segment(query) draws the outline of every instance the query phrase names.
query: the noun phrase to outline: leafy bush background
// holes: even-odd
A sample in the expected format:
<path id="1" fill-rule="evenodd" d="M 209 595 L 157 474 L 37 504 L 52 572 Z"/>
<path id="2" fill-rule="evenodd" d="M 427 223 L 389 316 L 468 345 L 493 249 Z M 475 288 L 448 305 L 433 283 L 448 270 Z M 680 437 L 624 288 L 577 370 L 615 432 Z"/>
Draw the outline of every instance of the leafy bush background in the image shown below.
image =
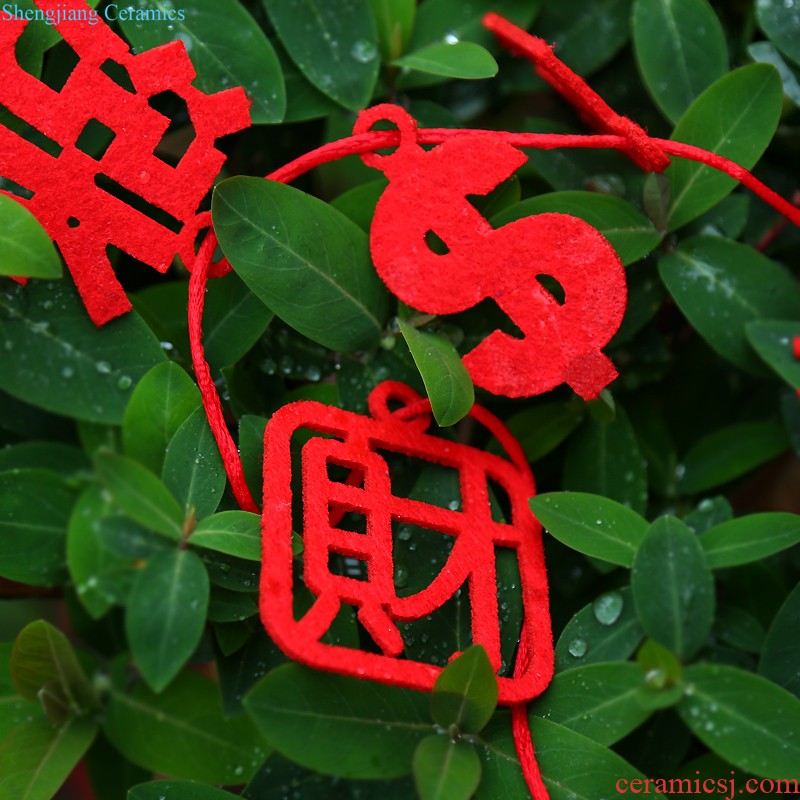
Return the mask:
<path id="1" fill-rule="evenodd" d="M 186 328 L 187 275 L 179 263 L 166 281 L 119 254 L 117 268 L 137 310 L 99 330 L 93 327 L 67 277 L 21 287 L 4 278 L 0 297 L 0 798 L 52 798 L 80 761 L 62 795 L 114 800 L 156 775 L 193 781 L 138 786 L 130 798 L 520 797 L 525 795 L 505 710 L 472 727 L 452 712 L 430 712 L 428 696 L 316 673 L 288 664 L 262 631 L 255 610 L 259 566 L 258 518 L 236 511 L 191 376 Z M 630 290 L 628 315 L 608 351 L 622 375 L 601 398 L 585 404 L 564 387 L 545 396 L 516 402 L 477 393 L 478 400 L 502 415 L 523 443 L 542 494 L 532 505 L 552 535 L 546 537 L 558 674 L 548 692 L 531 706 L 531 723 L 545 779 L 553 798 L 611 796 L 615 780 L 642 776 L 797 778 L 800 761 L 800 380 L 790 338 L 800 331 L 799 233 L 725 177 L 677 159 L 662 178 L 643 174 L 618 153 L 602 151 L 529 152 L 528 164 L 482 203 L 495 226 L 534 212 L 567 211 L 584 217 L 605 233 L 626 263 Z M 556 44 L 558 54 L 619 110 L 658 134 L 723 152 L 789 198 L 797 187 L 800 13 L 790 1 L 708 3 L 705 0 L 192 0 L 185 24 L 122 25 L 122 32 L 137 49 L 181 37 L 199 70 L 197 85 L 209 91 L 242 84 L 253 97 L 253 128 L 223 142 L 228 155 L 224 176 L 263 175 L 325 141 L 348 134 L 354 111 L 380 99 L 407 106 L 423 125 L 535 131 L 582 130 L 574 115 L 524 64 L 500 53 L 478 22 L 490 7 Z M 363 252 L 372 209 L 384 183 L 353 157 L 317 170 L 295 184 L 330 206 L 282 188 L 234 178 L 214 203 L 215 222 L 239 273 L 211 283 L 206 320 L 208 356 L 257 497 L 264 420 L 283 403 L 308 397 L 363 412 L 368 391 L 384 378 L 432 388 L 432 401 L 467 407 L 471 388 L 459 379 L 453 346 L 464 352 L 501 321 L 489 306 L 446 319 L 425 318 L 394 304 L 376 283 L 369 308 L 379 327 L 319 323 L 314 307 L 290 310 L 280 298 L 297 288 L 269 273 L 280 233 L 242 242 L 278 202 L 288 234 L 338 214 L 351 217 L 347 240 L 317 243 L 340 268 L 341 284 L 372 278 Z M 0 205 L 6 237 L 0 237 L 1 273 L 52 275 L 56 254 L 9 200 Z M 464 599 L 415 629 L 409 652 L 441 662 L 470 643 L 457 621 Z M 70 50 L 42 25 L 30 25 L 19 54 L 28 69 L 59 86 L 71 68 Z M 423 587 L 445 558 L 419 531 L 398 539 L 397 587 Z M 447 477 L 431 469 L 406 477 L 409 491 L 432 502 L 450 503 L 454 490 Z M 159 151 L 167 160 L 179 158 L 188 137 L 178 103 L 163 107 L 175 120 Z M 513 565 L 502 564 L 505 613 L 510 638 L 520 619 Z M 444 373 L 412 354 L 422 332 L 444 353 Z M 361 634 L 352 616 L 343 616 L 331 635 L 355 645 Z M 456 669 L 447 691 L 466 694 L 465 708 L 482 707 Z"/>

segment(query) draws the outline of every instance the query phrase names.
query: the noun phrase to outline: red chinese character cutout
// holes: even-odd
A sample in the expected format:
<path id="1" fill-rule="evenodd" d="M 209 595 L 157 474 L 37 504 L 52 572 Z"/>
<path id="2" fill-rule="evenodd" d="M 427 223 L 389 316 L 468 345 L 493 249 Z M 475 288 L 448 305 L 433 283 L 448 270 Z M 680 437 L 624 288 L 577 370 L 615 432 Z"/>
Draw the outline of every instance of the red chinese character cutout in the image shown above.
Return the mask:
<path id="1" fill-rule="evenodd" d="M 200 228 L 210 226 L 210 213 L 196 213 L 226 157 L 213 146 L 217 138 L 249 126 L 249 103 L 241 87 L 207 95 L 191 85 L 196 75 L 182 42 L 175 41 L 133 57 L 126 43 L 102 22 L 64 20 L 55 26 L 81 59 L 61 91 L 55 91 L 22 69 L 15 59 L 15 46 L 27 23 L 17 18 L 0 23 L 0 105 L 52 141 L 59 155 L 51 155 L 0 124 L 0 174 L 33 194 L 28 201 L 11 195 L 29 209 L 58 244 L 92 320 L 99 326 L 130 309 L 130 304 L 108 260 L 107 247 L 113 245 L 160 272 L 166 271 L 177 253 L 188 266 L 194 262 L 194 243 Z M 171 121 L 148 105 L 149 98 L 168 90 L 185 100 L 196 136 L 175 168 L 153 154 Z M 100 123 L 114 133 L 113 141 L 98 161 L 75 146 L 90 122 Z M 166 227 L 102 188 L 109 181 L 173 217 L 172 227 Z M 70 8 L 93 14 L 83 0 L 36 0 L 40 10 L 66 13 Z M 105 74 L 110 62 L 126 70 L 135 91 L 127 91 Z M 227 264 L 219 264 L 217 275 L 230 268 Z"/>
<path id="2" fill-rule="evenodd" d="M 495 230 L 466 197 L 491 191 L 525 162 L 526 156 L 516 148 L 488 134 L 458 136 L 428 151 L 418 145 L 416 122 L 401 108 L 386 104 L 361 112 L 354 133 L 364 133 L 380 120 L 392 121 L 400 131 L 400 144 L 391 155 L 363 154 L 364 163 L 382 170 L 390 181 L 377 206 L 371 229 L 371 253 L 377 271 L 390 290 L 404 302 L 425 313 L 448 314 L 463 311 L 491 297 L 525 335 L 520 339 L 496 330 L 463 358 L 475 384 L 495 393 L 515 397 L 541 394 L 565 382 L 586 399 L 594 398 L 618 373 L 601 350 L 621 325 L 627 297 L 624 269 L 615 251 L 601 233 L 581 219 L 560 213 L 546 213 L 522 219 Z M 565 296 L 562 304 L 539 280 L 540 276 L 550 276 L 560 284 Z M 444 254 L 435 253 L 427 241 L 431 231 L 447 250 Z"/>
<path id="3" fill-rule="evenodd" d="M 553 650 L 541 529 L 527 505 L 535 490 L 533 477 L 519 445 L 495 417 L 477 405 L 471 413 L 501 437 L 513 460 L 429 435 L 430 412 L 416 392 L 403 384 L 387 381 L 378 386 L 369 397 L 370 418 L 312 401 L 297 402 L 281 408 L 269 421 L 265 435 L 263 531 L 264 549 L 260 598 L 262 619 L 270 635 L 289 657 L 313 667 L 421 690 L 431 690 L 441 667 L 401 657 L 405 643 L 397 623 L 420 619 L 438 609 L 466 583 L 470 595 L 473 642 L 483 644 L 496 671 L 501 668 L 495 547 L 513 548 L 518 558 L 524 615 L 518 663 L 512 676 L 498 677 L 501 704 L 523 703 L 545 689 L 553 672 Z M 406 523 L 453 536 L 456 542 L 442 571 L 426 589 L 408 597 L 397 596 L 394 580 L 392 523 Z M 452 510 L 393 495 L 388 465 L 379 451 L 412 456 L 459 471 L 463 510 Z M 293 514 L 291 436 L 300 429 L 318 433 L 301 448 L 302 480 L 303 580 L 316 599 L 308 612 L 297 620 L 294 609 L 292 542 Z M 359 620 L 382 652 L 378 654 L 320 642 L 344 603 L 357 607 Z M 512 509 L 510 525 L 493 521 L 487 484 L 490 478 L 508 493 Z M 332 573 L 329 566 L 331 553 L 366 562 L 367 581 Z M 353 532 L 338 526 L 346 511 L 366 516 L 366 533 Z M 349 469 L 348 482 L 332 481 L 330 468 Z M 421 416 L 408 417 L 414 406 L 427 408 Z M 393 413 L 388 406 L 400 402 L 405 408 Z"/>

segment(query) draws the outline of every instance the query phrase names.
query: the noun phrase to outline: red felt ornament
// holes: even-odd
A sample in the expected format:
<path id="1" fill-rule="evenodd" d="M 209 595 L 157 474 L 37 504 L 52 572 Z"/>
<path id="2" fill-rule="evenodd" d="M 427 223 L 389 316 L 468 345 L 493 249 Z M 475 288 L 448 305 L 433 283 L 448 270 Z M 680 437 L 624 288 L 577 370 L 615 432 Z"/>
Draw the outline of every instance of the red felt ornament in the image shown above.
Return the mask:
<path id="1" fill-rule="evenodd" d="M 50 141 L 55 156 L 0 124 L 0 175 L 33 194 L 29 200 L 10 195 L 28 208 L 59 246 L 91 318 L 99 326 L 130 309 L 130 303 L 109 262 L 107 248 L 111 244 L 160 272 L 166 271 L 177 253 L 188 266 L 194 263 L 197 233 L 210 225 L 210 214 L 197 212 L 226 158 L 213 144 L 217 138 L 249 126 L 249 102 L 241 87 L 207 95 L 191 85 L 196 75 L 182 42 L 173 42 L 134 56 L 126 43 L 99 19 L 87 25 L 86 14 L 95 14 L 83 0 L 35 0 L 38 8 L 60 20 L 55 26 L 80 59 L 63 88 L 57 92 L 21 68 L 15 58 L 15 46 L 27 23 L 17 17 L 0 24 L 0 104 Z M 150 98 L 168 90 L 185 100 L 196 136 L 175 168 L 153 154 L 171 121 L 149 105 Z M 96 160 L 75 145 L 91 122 L 102 124 L 115 135 L 107 150 Z M 119 197 L 131 192 L 172 219 L 164 225 Z M 115 67 L 126 71 L 134 91 L 121 87 L 105 71 Z M 231 267 L 223 261 L 212 274 L 222 274 Z"/>
<path id="2" fill-rule="evenodd" d="M 430 690 L 442 668 L 409 658 L 400 658 L 405 644 L 398 623 L 420 619 L 438 609 L 462 587 L 469 588 L 473 641 L 483 645 L 496 672 L 501 668 L 495 547 L 513 548 L 518 558 L 524 617 L 520 646 L 524 656 L 512 674 L 498 677 L 500 703 L 507 705 L 528 701 L 548 685 L 554 667 L 541 529 L 526 501 L 535 493 L 534 481 L 521 447 L 497 418 L 479 405 L 470 414 L 490 429 L 507 449 L 511 460 L 425 433 L 430 421 L 430 405 L 406 385 L 387 381 L 375 388 L 368 399 L 371 418 L 308 400 L 284 406 L 270 420 L 265 431 L 263 528 L 264 550 L 260 599 L 261 617 L 270 635 L 287 655 L 310 666 L 420 690 Z M 454 545 L 443 570 L 425 590 L 407 597 L 398 596 L 394 584 L 393 523 L 414 525 L 453 537 Z M 385 452 L 409 456 L 458 471 L 462 508 L 457 511 L 394 495 Z M 357 607 L 359 620 L 378 646 L 379 654 L 321 642 L 343 603 Z M 296 619 L 293 587 L 296 576 L 291 537 L 293 529 L 303 529 L 302 576 L 316 600 L 309 611 Z M 301 458 L 302 518 L 293 524 L 292 435 L 299 430 L 317 433 L 303 445 Z M 368 578 L 364 581 L 330 572 L 329 562 L 332 553 L 365 562 Z M 503 487 L 510 500 L 511 518 L 508 524 L 494 522 L 490 505 L 489 480 Z M 366 533 L 352 532 L 340 526 L 343 513 L 353 512 L 366 518 Z M 332 479 L 331 470 L 344 467 L 351 478 L 342 482 Z M 390 404 L 400 402 L 402 410 L 390 411 Z"/>
<path id="3" fill-rule="evenodd" d="M 381 105 L 361 113 L 353 133 L 368 132 L 376 122 L 389 120 L 399 129 L 399 145 L 392 155 L 365 154 L 364 163 L 382 170 L 390 183 L 378 202 L 371 228 L 370 247 L 376 270 L 391 291 L 404 302 L 427 314 L 459 313 L 491 297 L 524 334 L 521 340 L 497 329 L 463 358 L 475 384 L 495 393 L 515 397 L 537 395 L 566 382 L 585 399 L 593 399 L 618 373 L 601 349 L 618 329 L 624 314 L 627 296 L 624 269 L 616 252 L 600 232 L 581 219 L 562 213 L 546 213 L 518 220 L 495 230 L 466 197 L 490 192 L 527 160 L 520 150 L 488 133 L 460 137 L 427 151 L 420 146 L 414 119 L 398 106 Z M 539 279 L 555 278 L 565 293 L 560 303 Z M 431 232 L 444 245 L 445 253 L 437 253 L 428 242 Z"/>

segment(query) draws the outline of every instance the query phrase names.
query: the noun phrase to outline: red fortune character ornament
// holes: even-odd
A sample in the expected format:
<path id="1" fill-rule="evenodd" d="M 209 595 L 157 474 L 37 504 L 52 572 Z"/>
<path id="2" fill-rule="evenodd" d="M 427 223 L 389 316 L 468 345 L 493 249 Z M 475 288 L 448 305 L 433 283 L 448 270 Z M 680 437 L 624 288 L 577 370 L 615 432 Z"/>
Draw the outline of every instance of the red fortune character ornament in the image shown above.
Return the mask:
<path id="1" fill-rule="evenodd" d="M 182 42 L 175 41 L 134 57 L 126 43 L 101 21 L 89 26 L 85 21 L 85 13 L 95 14 L 83 0 L 35 0 L 41 11 L 60 12 L 61 21 L 55 26 L 81 59 L 59 93 L 18 66 L 14 48 L 28 22 L 16 18 L 0 24 L 0 105 L 51 141 L 58 155 L 52 155 L 0 124 L 0 175 L 33 194 L 29 200 L 4 192 L 27 207 L 57 243 L 92 320 L 99 326 L 132 308 L 108 260 L 107 247 L 113 245 L 160 272 L 166 271 L 177 253 L 188 267 L 194 263 L 196 237 L 202 228 L 210 226 L 210 213 L 197 213 L 226 157 L 213 146 L 216 138 L 249 127 L 249 103 L 241 87 L 207 95 L 191 85 L 196 75 Z M 153 154 L 171 121 L 148 104 L 151 97 L 169 90 L 185 100 L 196 136 L 175 168 Z M 82 133 L 92 121 L 104 125 L 115 137 L 103 155 L 96 159 L 75 146 Z M 170 225 L 162 224 L 119 198 L 128 192 L 171 217 Z M 134 88 L 130 91 L 117 84 L 106 72 L 111 64 L 126 71 Z M 225 261 L 217 266 L 214 274 L 222 274 L 231 268 Z M 70 10 L 83 13 L 68 20 Z"/>

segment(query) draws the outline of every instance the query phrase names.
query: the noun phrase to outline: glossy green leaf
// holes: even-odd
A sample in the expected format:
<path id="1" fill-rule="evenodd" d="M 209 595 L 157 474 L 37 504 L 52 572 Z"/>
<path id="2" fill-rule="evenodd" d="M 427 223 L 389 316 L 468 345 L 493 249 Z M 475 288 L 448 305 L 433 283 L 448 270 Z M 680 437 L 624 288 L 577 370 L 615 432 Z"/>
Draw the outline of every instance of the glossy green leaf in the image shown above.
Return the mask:
<path id="1" fill-rule="evenodd" d="M 800 699 L 800 586 L 797 586 L 789 595 L 775 616 L 768 630 L 761 655 L 758 670 L 761 675 L 788 690 Z"/>
<path id="2" fill-rule="evenodd" d="M 792 101 L 795 106 L 800 106 L 800 79 L 797 68 L 790 65 L 782 56 L 776 47 L 770 41 L 759 41 L 748 45 L 747 50 L 749 56 L 756 62 L 770 64 L 778 70 L 782 82 L 784 95 Z"/>
<path id="3" fill-rule="evenodd" d="M 97 619 L 103 616 L 114 604 L 122 601 L 131 576 L 132 568 L 129 560 L 109 550 L 101 544 L 100 534 L 102 522 L 112 512 L 113 504 L 98 485 L 92 485 L 77 500 L 68 524 L 66 549 L 68 568 L 78 599 L 92 618 Z"/>
<path id="4" fill-rule="evenodd" d="M 190 544 L 253 561 L 261 561 L 261 520 L 258 514 L 241 511 L 223 511 L 200 521 L 189 538 Z"/>
<path id="5" fill-rule="evenodd" d="M 716 526 L 733 519 L 733 509 L 729 501 L 723 496 L 718 496 L 711 498 L 706 498 L 700 501 L 695 509 L 685 516 L 683 521 L 694 533 L 701 535 Z"/>
<path id="6" fill-rule="evenodd" d="M 652 639 L 647 639 L 638 650 L 636 660 L 642 672 L 644 684 L 638 698 L 641 707 L 652 711 L 673 706 L 680 700 L 683 690 L 680 680 L 682 673 L 682 664 L 673 652 Z"/>
<path id="7" fill-rule="evenodd" d="M 369 0 L 375 20 L 381 57 L 384 62 L 389 62 L 398 57 L 405 51 L 412 33 L 416 11 L 416 0 Z"/>
<path id="8" fill-rule="evenodd" d="M 614 248 L 624 264 L 630 264 L 651 252 L 661 242 L 661 235 L 650 221 L 632 205 L 621 198 L 596 192 L 576 191 L 562 191 L 539 195 L 522 201 L 502 211 L 492 218 L 492 224 L 497 227 L 533 214 L 550 213 L 566 213 L 584 220 L 601 232 Z"/>
<path id="9" fill-rule="evenodd" d="M 269 742 L 285 756 L 309 768 L 326 774 L 362 778 L 403 776 L 411 770 L 412 755 L 419 741 L 432 732 L 428 708 L 428 696 L 421 693 L 311 670 L 291 662 L 271 672 L 254 687 L 245 698 L 245 707 L 258 724 Z M 347 748 L 330 748 L 330 741 L 347 742 Z"/>
<path id="10" fill-rule="evenodd" d="M 480 645 L 474 645 L 457 658 L 449 663 L 437 678 L 431 698 L 431 713 L 435 722 L 445 728 L 455 725 L 458 729 L 466 733 L 476 733 L 482 729 L 492 716 L 497 705 L 498 689 L 496 677 L 484 648 Z"/>
<path id="11" fill-rule="evenodd" d="M 29 468 L 47 470 L 69 476 L 87 472 L 92 468 L 88 459 L 81 450 L 73 446 L 55 442 L 26 441 L 0 448 L 0 472 L 16 469 Z"/>
<path id="12" fill-rule="evenodd" d="M 729 73 L 714 83 L 699 96 L 681 118 L 672 135 L 673 140 L 698 146 L 728 158 L 748 169 L 753 167 L 768 145 L 777 127 L 782 101 L 782 87 L 777 71 L 769 65 L 751 64 Z M 678 229 L 710 208 L 733 190 L 737 184 L 735 180 L 711 168 L 692 161 L 676 158 L 665 172 L 670 181 L 671 205 L 666 224 L 669 231 Z"/>
<path id="13" fill-rule="evenodd" d="M 526 28 L 531 24 L 541 5 L 540 0 L 476 0 L 467 4 L 460 0 L 428 0 L 418 6 L 410 47 L 416 49 L 438 42 L 471 41 L 487 47 L 497 46 L 493 36 L 483 25 L 482 19 L 486 12 L 494 11 L 519 26 Z"/>
<path id="14" fill-rule="evenodd" d="M 763 646 L 766 633 L 760 622 L 750 613 L 734 605 L 722 605 L 718 605 L 713 632 L 720 642 L 747 653 L 759 654 Z"/>
<path id="15" fill-rule="evenodd" d="M 558 672 L 597 663 L 625 660 L 633 653 L 643 638 L 644 633 L 636 614 L 630 588 L 625 588 L 612 592 L 618 596 L 615 602 L 621 601 L 621 610 L 612 623 L 601 614 L 603 621 L 598 617 L 596 602 L 590 603 L 575 614 L 567 624 L 559 637 L 555 648 L 556 668 Z"/>
<path id="16" fill-rule="evenodd" d="M 798 323 L 767 320 L 760 320 L 747 323 L 745 327 L 747 339 L 761 358 L 794 389 L 800 388 L 800 360 L 794 356 L 793 345 L 793 340 L 798 331 Z"/>
<path id="17" fill-rule="evenodd" d="M 774 458 L 789 448 L 789 441 L 784 426 L 779 423 L 765 422 L 739 423 L 719 430 L 702 439 L 691 448 L 684 458 L 678 486 L 680 492 L 687 494 L 699 493 L 724 484 L 741 476 Z"/>
<path id="18" fill-rule="evenodd" d="M 632 35 L 637 64 L 645 85 L 654 101 L 670 121 L 676 122 L 702 91 L 725 74 L 728 67 L 728 55 L 724 32 L 718 18 L 707 0 L 634 0 L 632 20 Z"/>
<path id="19" fill-rule="evenodd" d="M 785 0 L 759 0 L 755 4 L 756 16 L 759 25 L 769 39 L 773 43 L 786 55 L 796 63 L 800 63 L 800 42 L 797 37 L 800 32 L 800 20 L 797 15 L 797 10 L 793 2 Z"/>
<path id="20" fill-rule="evenodd" d="M 325 116 L 339 111 L 341 107 L 329 97 L 317 89 L 304 75 L 292 60 L 281 43 L 277 38 L 272 38 L 271 42 L 280 62 L 284 77 L 287 99 L 287 106 L 284 118 L 284 123 L 290 123 L 309 120 Z"/>
<path id="21" fill-rule="evenodd" d="M 100 451 L 95 456 L 95 464 L 98 475 L 118 507 L 134 520 L 151 529 L 171 539 L 180 540 L 182 536 L 182 528 L 184 516 L 177 502 L 156 475 L 133 460 L 113 453 Z"/>
<path id="22" fill-rule="evenodd" d="M 139 53 L 175 40 L 183 42 L 198 76 L 192 84 L 205 93 L 212 93 L 239 86 L 243 87 L 251 101 L 250 114 L 253 123 L 275 123 L 283 120 L 286 104 L 284 82 L 277 56 L 263 32 L 242 4 L 233 0 L 193 0 L 190 6 L 180 9 L 171 23 L 132 19 L 122 14 L 117 15 L 124 34 Z M 167 0 L 155 0 L 149 8 L 165 13 L 174 7 Z"/>
<path id="23" fill-rule="evenodd" d="M 796 545 L 800 540 L 800 515 L 774 512 L 748 515 L 717 525 L 699 537 L 699 541 L 705 553 L 709 566 L 714 569 L 736 566 L 761 559 Z"/>
<path id="24" fill-rule="evenodd" d="M 515 437 L 520 443 L 529 461 L 534 462 L 553 450 L 567 438 L 583 419 L 585 407 L 582 403 L 569 402 L 549 402 L 529 408 L 512 415 L 505 422 Z M 503 450 L 494 439 L 488 447 L 492 452 L 499 453 Z"/>
<path id="25" fill-rule="evenodd" d="M 161 471 L 167 445 L 181 425 L 200 404 L 201 400 L 199 390 L 186 372 L 173 362 L 166 362 L 156 366 L 143 377 L 132 394 L 123 419 L 122 436 L 125 454 L 155 472 Z"/>
<path id="26" fill-rule="evenodd" d="M 745 324 L 758 319 L 800 319 L 800 290 L 791 276 L 784 268 L 752 248 L 720 237 L 699 236 L 683 241 L 672 253 L 660 259 L 659 272 L 671 295 L 694 328 L 722 356 L 744 369 L 761 374 L 764 370 L 763 365 L 748 343 Z"/>
<path id="27" fill-rule="evenodd" d="M 353 0 L 333 6 L 317 3 L 312 0 L 262 0 L 269 17 L 289 55 L 308 80 L 322 92 L 350 110 L 356 111 L 366 106 L 370 99 L 377 79 L 379 66 L 378 35 L 369 0 Z"/>
<path id="28" fill-rule="evenodd" d="M 0 195 L 0 254 L 0 275 L 10 275 L 37 278 L 57 278 L 61 276 L 63 267 L 52 240 L 31 212 L 17 201 L 6 195 Z"/>
<path id="29" fill-rule="evenodd" d="M 607 421 L 589 417 L 570 439 L 566 456 L 563 485 L 568 490 L 591 493 L 604 496 L 630 507 L 637 513 L 644 513 L 647 501 L 647 479 L 646 466 L 641 456 L 633 428 L 623 409 L 617 406 L 614 419 Z"/>
<path id="30" fill-rule="evenodd" d="M 49 800 L 56 795 L 62 785 L 88 749 L 97 732 L 96 722 L 84 717 L 72 717 L 58 727 L 43 719 L 34 719 L 23 723 L 10 731 L 0 743 L 0 800 Z"/>
<path id="31" fill-rule="evenodd" d="M 227 478 L 219 449 L 206 417 L 205 409 L 201 407 L 195 410 L 174 434 L 167 447 L 162 473 L 164 483 L 183 508 L 184 516 L 193 514 L 198 520 L 208 516 L 216 510 L 225 489 Z"/>
<path id="32" fill-rule="evenodd" d="M 636 552 L 648 528 L 647 521 L 627 507 L 603 496 L 574 492 L 553 492 L 531 498 L 530 505 L 537 518 L 552 535 L 568 546 L 585 554 L 626 567 L 631 567 Z"/>
<path id="33" fill-rule="evenodd" d="M 467 800 L 472 796 L 480 781 L 481 765 L 479 758 L 474 748 L 464 740 L 453 740 L 445 735 L 440 734 L 427 737 L 420 742 L 415 751 L 413 761 L 413 772 L 419 800 Z"/>
<path id="34" fill-rule="evenodd" d="M 774 778 L 795 778 L 800 757 L 800 699 L 761 677 L 734 667 L 708 664 L 688 666 L 685 671 L 686 690 L 678 709 L 685 723 L 702 742 L 733 765 L 756 775 Z"/>
<path id="35" fill-rule="evenodd" d="M 599 797 L 613 797 L 618 793 L 616 787 L 619 780 L 629 781 L 645 777 L 638 770 L 610 749 L 562 725 L 534 716 L 531 720 L 532 737 L 536 747 L 536 756 L 545 786 L 552 800 L 595 800 Z M 477 800 L 497 800 L 527 796 L 527 788 L 520 769 L 511 728 L 506 719 L 498 715 L 483 735 L 484 743 L 478 750 L 482 764 L 482 779 L 476 796 Z"/>
<path id="36" fill-rule="evenodd" d="M 119 424 L 132 389 L 147 370 L 166 358 L 157 340 L 134 311 L 99 328 L 90 320 L 74 287 L 67 281 L 33 281 L 24 287 L 8 282 L 0 293 L 0 340 L 4 340 L 3 367 L 0 371 L 0 388 L 25 402 L 62 415 L 102 423 Z"/>
<path id="37" fill-rule="evenodd" d="M 94 527 L 97 534 L 97 541 L 101 548 L 105 549 L 115 555 L 130 559 L 148 559 L 157 553 L 171 548 L 173 544 L 162 536 L 119 513 L 108 513 L 101 518 L 95 521 Z"/>
<path id="38" fill-rule="evenodd" d="M 131 788 L 127 795 L 127 800 L 234 800 L 239 796 L 214 787 L 194 781 L 166 780 L 161 780 L 138 785 Z"/>
<path id="39" fill-rule="evenodd" d="M 210 621 L 223 623 L 240 622 L 255 616 L 258 612 L 257 597 L 253 594 L 240 591 L 230 590 L 214 585 L 211 592 L 208 607 L 208 617 Z"/>
<path id="40" fill-rule="evenodd" d="M 631 576 L 631 586 L 638 616 L 648 636 L 685 658 L 693 656 L 703 645 L 713 622 L 715 605 L 714 582 L 704 552 L 693 533 L 679 520 L 665 515 L 656 520 L 648 529 L 634 559 Z"/>
<path id="41" fill-rule="evenodd" d="M 250 720 L 245 717 L 225 719 L 222 712 L 218 686 L 212 680 L 192 672 L 183 672 L 163 693 L 155 694 L 140 682 L 129 694 L 118 688 L 112 690 L 102 729 L 113 744 L 126 758 L 147 769 L 157 773 L 214 784 L 237 785 L 247 781 L 270 752 Z"/>
<path id="42" fill-rule="evenodd" d="M 12 642 L 0 643 L 0 742 L 4 739 L 7 733 L 22 723 L 43 716 L 43 710 L 40 703 L 26 700 L 21 697 L 14 686 L 10 671 L 10 659 L 13 646 Z"/>
<path id="43" fill-rule="evenodd" d="M 45 689 L 63 703 L 63 716 L 60 722 L 67 717 L 81 714 L 96 706 L 95 694 L 71 644 L 62 632 L 43 620 L 39 620 L 26 626 L 16 638 L 10 660 L 10 671 L 15 687 L 22 697 L 31 701 L 37 700 L 41 691 Z"/>
<path id="44" fill-rule="evenodd" d="M 208 576 L 201 560 L 195 553 L 184 550 L 168 550 L 153 556 L 139 572 L 128 600 L 125 622 L 126 634 L 133 656 L 142 675 L 152 689 L 159 693 L 170 683 L 195 650 L 203 633 L 209 597 Z"/>
<path id="45" fill-rule="evenodd" d="M 348 219 L 318 199 L 285 185 L 256 178 L 234 178 L 217 185 L 212 203 L 215 228 L 223 249 L 239 275 L 265 304 L 294 329 L 329 348 L 339 350 L 356 350 L 377 343 L 388 309 L 387 295 L 371 264 L 366 234 Z"/>
<path id="46" fill-rule="evenodd" d="M 643 684 L 643 673 L 637 665 L 627 662 L 609 662 L 589 665 L 566 670 L 557 674 L 545 692 L 530 705 L 529 713 L 533 717 L 544 717 L 550 721 L 567 727 L 603 745 L 610 746 L 635 729 L 647 719 L 651 712 L 642 708 L 638 700 Z"/>
<path id="47" fill-rule="evenodd" d="M 22 469 L 0 473 L 0 577 L 39 586 L 53 586 L 63 581 L 66 571 L 65 544 L 67 526 L 77 493 L 58 474 L 43 470 Z"/>
<path id="48" fill-rule="evenodd" d="M 437 334 L 420 331 L 405 321 L 398 320 L 401 331 L 422 377 L 430 400 L 432 410 L 438 424 L 442 427 L 452 425 L 461 420 L 469 411 L 474 403 L 474 388 L 469 374 L 453 344 L 447 339 Z"/>
<path id="49" fill-rule="evenodd" d="M 587 76 L 612 59 L 628 40 L 631 0 L 562 0 L 556 3 L 548 2 L 544 3 L 534 31 L 539 36 L 555 46 L 555 54 L 581 76 Z"/>
<path id="50" fill-rule="evenodd" d="M 461 79 L 483 79 L 493 77 L 498 71 L 497 63 L 489 52 L 479 45 L 469 42 L 457 42 L 450 44 L 445 42 L 426 46 L 397 59 L 392 63 L 396 66 L 423 73 Z"/>
<path id="51" fill-rule="evenodd" d="M 234 272 L 209 283 L 203 317 L 203 343 L 206 359 L 214 375 L 223 367 L 236 363 L 245 355 L 264 333 L 273 317 L 272 313 L 241 280 Z"/>

